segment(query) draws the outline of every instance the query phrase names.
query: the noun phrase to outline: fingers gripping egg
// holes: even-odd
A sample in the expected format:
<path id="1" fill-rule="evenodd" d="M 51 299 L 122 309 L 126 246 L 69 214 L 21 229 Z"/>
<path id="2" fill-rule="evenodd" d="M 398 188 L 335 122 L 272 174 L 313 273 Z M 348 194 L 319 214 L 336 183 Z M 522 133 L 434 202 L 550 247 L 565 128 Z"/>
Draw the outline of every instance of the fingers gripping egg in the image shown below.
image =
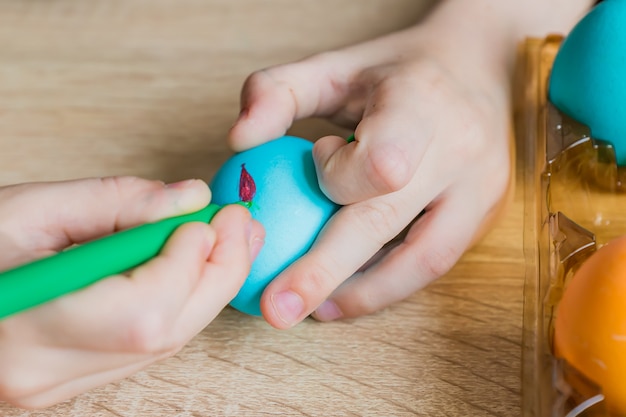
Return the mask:
<path id="1" fill-rule="evenodd" d="M 589 127 L 594 138 L 610 142 L 614 148 L 618 165 L 622 166 L 626 164 L 626 0 L 605 0 L 585 16 L 567 36 L 556 55 L 550 77 L 549 88 L 549 97 L 551 102 L 564 113 Z"/>
<path id="2" fill-rule="evenodd" d="M 333 214 L 338 210 L 339 206 L 327 198 L 320 189 L 312 156 L 312 143 L 304 139 L 291 136 L 285 136 L 232 156 L 219 170 L 211 183 L 212 201 L 220 205 L 242 202 L 250 209 L 252 216 L 264 226 L 266 231 L 265 244 L 253 264 L 250 273 L 235 299 L 231 302 L 231 306 L 249 315 L 260 315 L 260 299 L 264 289 L 279 273 L 309 250 L 320 231 Z"/>
<path id="3" fill-rule="evenodd" d="M 590 380 L 602 388 L 608 407 L 622 415 L 626 413 L 626 235 L 600 248 L 580 266 L 567 286 L 558 307 L 555 323 L 554 344 L 556 356 L 564 358 L 567 362 Z"/>

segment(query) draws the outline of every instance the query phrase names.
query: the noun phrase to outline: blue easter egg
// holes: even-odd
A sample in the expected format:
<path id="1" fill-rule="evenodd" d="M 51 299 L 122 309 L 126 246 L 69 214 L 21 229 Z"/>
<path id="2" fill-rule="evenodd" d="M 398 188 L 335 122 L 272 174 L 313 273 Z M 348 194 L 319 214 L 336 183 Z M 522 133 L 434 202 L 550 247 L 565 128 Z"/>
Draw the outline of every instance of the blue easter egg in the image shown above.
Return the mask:
<path id="1" fill-rule="evenodd" d="M 556 55 L 549 82 L 549 100 L 564 113 L 589 127 L 594 138 L 610 142 L 614 147 L 618 165 L 626 165 L 626 0 L 605 0 L 589 12 L 574 28 L 564 40 Z"/>
<path id="2" fill-rule="evenodd" d="M 339 206 L 328 199 L 320 189 L 312 156 L 312 143 L 304 139 L 291 136 L 284 136 L 232 156 L 218 171 L 210 184 L 212 191 L 212 202 L 221 205 L 244 201 L 249 208 L 253 217 L 263 225 L 266 231 L 265 244 L 253 264 L 249 275 L 236 297 L 231 301 L 231 306 L 250 315 L 260 316 L 260 298 L 265 287 L 284 269 L 307 252 L 323 227 L 333 214 L 338 210 Z"/>

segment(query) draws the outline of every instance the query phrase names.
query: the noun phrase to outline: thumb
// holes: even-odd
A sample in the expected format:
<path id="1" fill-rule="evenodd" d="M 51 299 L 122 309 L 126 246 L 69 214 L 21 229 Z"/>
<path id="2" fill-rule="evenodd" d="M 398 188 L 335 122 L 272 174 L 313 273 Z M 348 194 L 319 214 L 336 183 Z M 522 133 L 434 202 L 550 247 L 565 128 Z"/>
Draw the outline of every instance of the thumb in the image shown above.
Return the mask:
<path id="1" fill-rule="evenodd" d="M 144 223 L 201 209 L 210 202 L 210 190 L 202 180 L 189 180 L 167 185 L 159 181 L 148 180 L 135 177 L 108 177 L 47 183 L 32 183 L 13 186 L 0 189 L 0 219 L 4 219 L 0 225 L 0 229 L 14 236 L 17 241 L 22 240 L 20 246 L 32 249 L 60 250 L 74 243 L 79 243 Z"/>

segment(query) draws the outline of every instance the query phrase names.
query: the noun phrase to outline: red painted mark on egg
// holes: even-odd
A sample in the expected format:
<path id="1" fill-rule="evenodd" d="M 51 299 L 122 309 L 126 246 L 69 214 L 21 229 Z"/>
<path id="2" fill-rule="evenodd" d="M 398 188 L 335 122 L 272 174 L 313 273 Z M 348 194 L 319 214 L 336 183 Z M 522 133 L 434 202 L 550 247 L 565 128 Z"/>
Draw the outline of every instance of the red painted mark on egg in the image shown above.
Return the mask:
<path id="1" fill-rule="evenodd" d="M 254 197 L 256 193 L 256 185 L 252 177 L 246 169 L 244 164 L 241 165 L 241 170 L 239 186 L 239 197 L 242 202 L 251 202 Z"/>

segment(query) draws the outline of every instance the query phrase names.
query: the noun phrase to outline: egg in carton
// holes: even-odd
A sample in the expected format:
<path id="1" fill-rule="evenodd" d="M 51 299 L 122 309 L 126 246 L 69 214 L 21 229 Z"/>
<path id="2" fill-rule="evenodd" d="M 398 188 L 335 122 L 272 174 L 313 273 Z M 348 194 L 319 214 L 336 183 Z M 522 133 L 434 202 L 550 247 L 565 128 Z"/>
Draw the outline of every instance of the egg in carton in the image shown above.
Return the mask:
<path id="1" fill-rule="evenodd" d="M 529 262 L 525 292 L 524 345 L 524 411 L 526 416 L 618 416 L 626 413 L 626 350 L 626 206 L 626 60 L 626 0 L 606 0 L 585 16 L 565 39 L 555 36 L 546 39 L 532 68 L 538 84 L 539 100 L 526 123 L 537 128 L 530 131 L 529 170 L 526 189 L 531 210 L 527 216 L 526 251 Z"/>

